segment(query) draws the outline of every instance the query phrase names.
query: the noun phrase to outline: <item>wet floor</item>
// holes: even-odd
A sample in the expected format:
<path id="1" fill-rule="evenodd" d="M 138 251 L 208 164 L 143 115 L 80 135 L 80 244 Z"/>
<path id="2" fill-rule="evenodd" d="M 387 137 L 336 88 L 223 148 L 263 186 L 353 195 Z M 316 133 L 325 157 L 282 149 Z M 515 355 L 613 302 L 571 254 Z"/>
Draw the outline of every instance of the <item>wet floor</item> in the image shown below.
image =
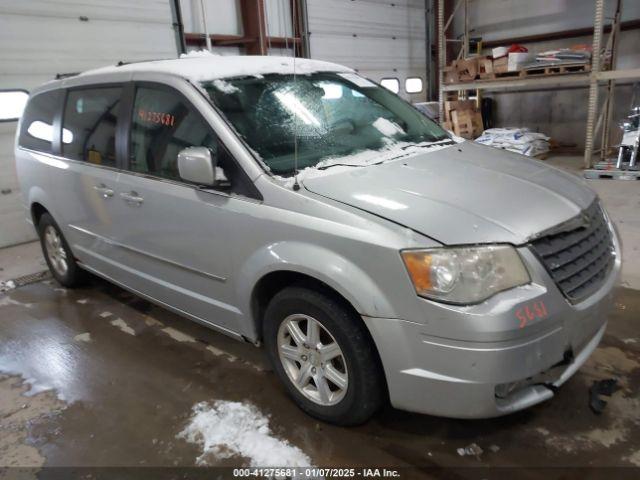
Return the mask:
<path id="1" fill-rule="evenodd" d="M 0 466 L 191 466 L 199 464 L 234 466 L 253 462 L 239 450 L 225 446 L 203 453 L 203 446 L 179 436 L 192 419 L 192 408 L 200 402 L 242 402 L 268 418 L 267 436 L 306 455 L 315 466 L 414 466 L 431 475 L 445 467 L 625 467 L 640 466 L 640 292 L 622 288 L 617 291 L 616 307 L 601 345 L 588 362 L 551 400 L 532 409 L 503 418 L 483 421 L 455 420 L 406 413 L 387 407 L 364 426 L 346 429 L 318 423 L 301 412 L 287 397 L 260 349 L 231 339 L 193 323 L 98 279 L 89 287 L 67 291 L 50 280 L 21 287 L 0 296 Z M 588 407 L 588 389 L 594 379 L 617 377 L 623 389 L 612 395 L 602 415 L 595 415 Z M 457 450 L 474 444 L 475 454 L 461 456 Z M 547 477 L 546 470 L 533 470 L 531 477 Z"/>

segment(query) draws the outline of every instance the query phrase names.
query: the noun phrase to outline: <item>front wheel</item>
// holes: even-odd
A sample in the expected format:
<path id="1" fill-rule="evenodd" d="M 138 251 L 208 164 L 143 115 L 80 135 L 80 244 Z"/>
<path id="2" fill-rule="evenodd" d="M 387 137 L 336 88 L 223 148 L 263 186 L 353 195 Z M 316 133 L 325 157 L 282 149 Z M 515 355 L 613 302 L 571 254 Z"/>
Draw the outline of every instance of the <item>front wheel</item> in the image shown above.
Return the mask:
<path id="1" fill-rule="evenodd" d="M 294 400 L 307 413 L 326 422 L 342 425 L 355 425 L 365 422 L 382 404 L 384 382 L 376 351 L 361 320 L 332 295 L 302 287 L 288 287 L 277 294 L 270 303 L 265 313 L 264 326 L 264 340 L 272 365 Z"/>

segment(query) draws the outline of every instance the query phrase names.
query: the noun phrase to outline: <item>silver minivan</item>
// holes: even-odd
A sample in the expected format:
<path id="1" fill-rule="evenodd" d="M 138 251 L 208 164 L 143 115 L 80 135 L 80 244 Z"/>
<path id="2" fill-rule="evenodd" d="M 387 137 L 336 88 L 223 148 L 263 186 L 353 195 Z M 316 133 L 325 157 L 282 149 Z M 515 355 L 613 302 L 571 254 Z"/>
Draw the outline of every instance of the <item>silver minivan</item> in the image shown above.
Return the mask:
<path id="1" fill-rule="evenodd" d="M 52 81 L 33 91 L 19 127 L 15 153 L 27 216 L 37 229 L 51 274 L 67 288 L 80 284 L 89 271 L 179 314 L 244 341 L 265 346 L 275 371 L 296 403 L 311 416 L 345 426 L 366 421 L 386 400 L 399 409 L 448 417 L 479 418 L 504 415 L 542 402 L 578 370 L 602 339 L 620 265 L 620 247 L 612 225 L 594 192 L 576 177 L 524 157 L 451 136 L 396 95 L 347 68 L 326 62 L 276 57 L 230 57 L 198 54 L 179 59 L 116 65 Z"/>

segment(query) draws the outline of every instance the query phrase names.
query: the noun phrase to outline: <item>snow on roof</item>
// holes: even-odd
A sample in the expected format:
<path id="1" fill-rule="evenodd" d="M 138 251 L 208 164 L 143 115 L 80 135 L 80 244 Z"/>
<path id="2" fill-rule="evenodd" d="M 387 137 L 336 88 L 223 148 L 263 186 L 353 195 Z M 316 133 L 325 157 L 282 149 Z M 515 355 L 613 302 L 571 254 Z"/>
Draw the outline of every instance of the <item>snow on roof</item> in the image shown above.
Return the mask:
<path id="1" fill-rule="evenodd" d="M 213 54 L 206 51 L 200 51 L 182 55 L 180 59 L 150 61 L 104 67 L 85 72 L 81 75 L 93 75 L 123 72 L 153 72 L 171 74 L 183 77 L 195 82 L 207 81 L 216 79 L 243 76 L 259 76 L 265 74 L 294 74 L 294 57 L 264 56 L 230 56 Z M 322 61 L 299 58 L 295 58 L 295 73 L 303 75 L 319 72 L 352 72 L 350 68 L 340 65 Z"/>

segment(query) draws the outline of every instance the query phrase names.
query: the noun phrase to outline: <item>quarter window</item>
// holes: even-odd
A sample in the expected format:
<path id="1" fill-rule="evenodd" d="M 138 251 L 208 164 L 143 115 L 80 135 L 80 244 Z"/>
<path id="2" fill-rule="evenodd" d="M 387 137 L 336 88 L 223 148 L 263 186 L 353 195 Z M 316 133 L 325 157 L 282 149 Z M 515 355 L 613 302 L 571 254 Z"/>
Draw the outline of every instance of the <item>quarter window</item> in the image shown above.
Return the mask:
<path id="1" fill-rule="evenodd" d="M 21 90 L 8 90 L 4 91 L 0 91 L 0 121 L 16 121 L 21 117 L 29 97 L 28 92 Z"/>
<path id="2" fill-rule="evenodd" d="M 22 147 L 46 153 L 52 153 L 52 143 L 54 136 L 54 117 L 60 107 L 62 91 L 58 90 L 54 90 L 39 94 L 30 99 L 24 111 L 19 138 L 19 145 Z"/>
<path id="3" fill-rule="evenodd" d="M 70 159 L 84 161 L 97 165 L 116 167 L 116 131 L 122 91 L 120 87 L 99 88 L 72 90 L 68 92 L 63 121 L 62 150 L 64 156 Z"/>
<path id="4" fill-rule="evenodd" d="M 394 93 L 399 93 L 400 87 L 400 85 L 398 79 L 394 78 L 385 78 L 380 81 L 381 85 Z"/>
<path id="5" fill-rule="evenodd" d="M 217 154 L 218 144 L 215 134 L 201 116 L 176 93 L 169 90 L 146 87 L 139 87 L 136 92 L 131 133 L 130 170 L 174 180 L 180 180 L 177 159 L 179 151 L 192 146 L 207 146 L 213 154 Z"/>
<path id="6" fill-rule="evenodd" d="M 413 94 L 422 92 L 423 88 L 423 82 L 422 78 L 418 77 L 411 77 L 406 79 L 405 84 L 405 89 L 407 93 Z"/>

